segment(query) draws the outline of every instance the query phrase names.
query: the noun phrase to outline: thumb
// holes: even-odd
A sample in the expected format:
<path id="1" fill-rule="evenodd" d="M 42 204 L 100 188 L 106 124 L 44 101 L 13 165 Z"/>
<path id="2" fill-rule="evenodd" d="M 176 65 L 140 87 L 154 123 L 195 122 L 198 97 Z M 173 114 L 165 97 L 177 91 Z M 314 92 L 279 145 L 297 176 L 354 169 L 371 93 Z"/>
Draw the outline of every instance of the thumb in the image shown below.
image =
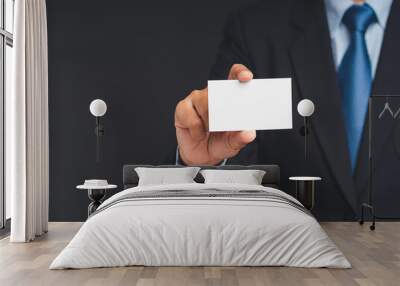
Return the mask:
<path id="1" fill-rule="evenodd" d="M 232 80 L 236 79 L 240 81 L 241 82 L 247 82 L 253 79 L 253 75 L 251 71 L 245 66 L 241 64 L 234 64 L 231 68 L 228 77 L 228 79 Z"/>

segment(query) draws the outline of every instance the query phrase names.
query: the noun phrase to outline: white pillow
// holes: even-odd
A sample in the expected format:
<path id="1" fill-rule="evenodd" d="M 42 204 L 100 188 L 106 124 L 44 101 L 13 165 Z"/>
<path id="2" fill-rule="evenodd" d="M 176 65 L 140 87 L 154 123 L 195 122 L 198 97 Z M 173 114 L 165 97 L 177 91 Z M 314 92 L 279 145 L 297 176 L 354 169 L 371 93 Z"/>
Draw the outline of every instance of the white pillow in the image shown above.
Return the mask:
<path id="1" fill-rule="evenodd" d="M 206 183 L 234 183 L 239 184 L 258 185 L 262 185 L 262 180 L 266 172 L 261 170 L 221 170 L 207 169 L 200 172 L 204 178 Z"/>
<path id="2" fill-rule="evenodd" d="M 136 167 L 135 170 L 139 177 L 138 186 L 155 185 L 174 184 L 195 183 L 194 179 L 198 173 L 200 169 L 199 167 L 193 167 L 171 168 L 156 168 Z"/>

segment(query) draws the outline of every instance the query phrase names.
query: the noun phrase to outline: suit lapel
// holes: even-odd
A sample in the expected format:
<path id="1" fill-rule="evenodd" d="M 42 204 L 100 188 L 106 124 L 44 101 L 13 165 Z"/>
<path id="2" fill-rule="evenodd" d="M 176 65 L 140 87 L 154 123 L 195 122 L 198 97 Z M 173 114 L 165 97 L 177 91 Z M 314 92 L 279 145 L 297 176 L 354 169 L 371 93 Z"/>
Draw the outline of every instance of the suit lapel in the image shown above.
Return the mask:
<path id="1" fill-rule="evenodd" d="M 400 63 L 400 57 L 399 53 L 400 49 L 400 1 L 393 1 L 385 32 L 375 77 L 372 90 L 372 94 L 377 96 L 388 95 L 400 95 L 400 82 L 398 74 Z M 365 130 L 362 146 L 363 154 L 359 161 L 359 168 L 357 168 L 357 174 L 356 179 L 360 196 L 364 195 L 368 185 L 368 158 L 367 154 L 368 148 L 368 137 L 367 130 Z M 392 133 L 393 129 L 388 127 L 388 128 L 379 130 L 379 137 L 382 138 L 381 142 L 387 142 L 389 137 L 394 135 Z M 374 146 L 374 151 L 380 153 L 383 151 L 384 146 Z M 374 154 L 375 159 L 379 159 L 379 154 Z M 399 107 L 395 104 L 396 109 Z M 379 161 L 377 166 L 379 169 Z"/>
<path id="2" fill-rule="evenodd" d="M 400 49 L 400 1 L 393 1 L 391 10 L 386 27 L 384 38 L 381 50 L 374 82 L 373 89 L 374 94 L 379 95 L 395 94 L 399 94 L 400 81 L 398 73 L 400 65 L 400 57 L 399 53 Z"/>
<path id="3" fill-rule="evenodd" d="M 290 52 L 295 76 L 294 80 L 299 86 L 301 97 L 310 99 L 316 104 L 316 111 L 311 120 L 312 129 L 332 175 L 336 181 L 345 198 L 356 214 L 358 209 L 354 183 L 352 176 L 346 140 L 346 135 L 342 116 L 341 103 L 331 49 L 331 45 L 324 4 L 320 0 L 296 1 L 297 7 L 293 9 L 292 25 L 293 39 Z"/>

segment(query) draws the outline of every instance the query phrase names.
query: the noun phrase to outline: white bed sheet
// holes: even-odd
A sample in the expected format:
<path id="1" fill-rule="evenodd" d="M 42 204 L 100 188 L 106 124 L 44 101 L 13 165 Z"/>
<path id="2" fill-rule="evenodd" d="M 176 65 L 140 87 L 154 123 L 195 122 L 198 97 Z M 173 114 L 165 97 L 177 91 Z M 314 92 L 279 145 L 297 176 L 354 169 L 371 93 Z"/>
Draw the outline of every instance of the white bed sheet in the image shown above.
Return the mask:
<path id="1" fill-rule="evenodd" d="M 209 188 L 228 191 L 239 190 L 260 190 L 284 196 L 293 201 L 292 197 L 276 189 L 253 185 L 211 184 L 181 184 L 173 185 L 135 187 L 121 192 L 108 199 L 100 206 L 103 210 L 86 221 L 72 240 L 51 264 L 50 269 L 108 267 L 134 265 L 157 266 L 278 266 L 351 268 L 350 264 L 343 254 L 331 240 L 313 217 L 290 205 L 259 199 L 214 198 L 156 199 L 133 201 L 125 201 L 112 205 L 115 200 L 132 192 L 175 190 L 203 190 Z"/>

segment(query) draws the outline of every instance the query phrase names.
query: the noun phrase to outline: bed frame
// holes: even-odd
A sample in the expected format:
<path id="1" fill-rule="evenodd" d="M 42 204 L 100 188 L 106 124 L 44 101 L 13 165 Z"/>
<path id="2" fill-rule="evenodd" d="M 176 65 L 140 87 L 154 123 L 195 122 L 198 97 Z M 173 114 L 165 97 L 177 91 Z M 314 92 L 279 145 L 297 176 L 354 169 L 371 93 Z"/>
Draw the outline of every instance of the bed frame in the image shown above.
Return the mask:
<path id="1" fill-rule="evenodd" d="M 271 187 L 279 189 L 280 183 L 280 169 L 278 165 L 250 165 L 246 166 L 242 165 L 226 165 L 222 166 L 198 166 L 204 169 L 210 169 L 233 170 L 249 170 L 254 169 L 267 171 L 263 178 L 262 183 L 263 186 Z M 152 167 L 175 168 L 181 168 L 185 166 L 177 165 L 161 165 L 157 166 L 149 165 L 123 165 L 123 181 L 124 189 L 130 188 L 134 187 L 138 185 L 139 178 L 135 170 L 136 167 L 147 167 L 152 168 Z M 195 181 L 203 184 L 204 180 L 200 173 L 196 176 Z"/>

